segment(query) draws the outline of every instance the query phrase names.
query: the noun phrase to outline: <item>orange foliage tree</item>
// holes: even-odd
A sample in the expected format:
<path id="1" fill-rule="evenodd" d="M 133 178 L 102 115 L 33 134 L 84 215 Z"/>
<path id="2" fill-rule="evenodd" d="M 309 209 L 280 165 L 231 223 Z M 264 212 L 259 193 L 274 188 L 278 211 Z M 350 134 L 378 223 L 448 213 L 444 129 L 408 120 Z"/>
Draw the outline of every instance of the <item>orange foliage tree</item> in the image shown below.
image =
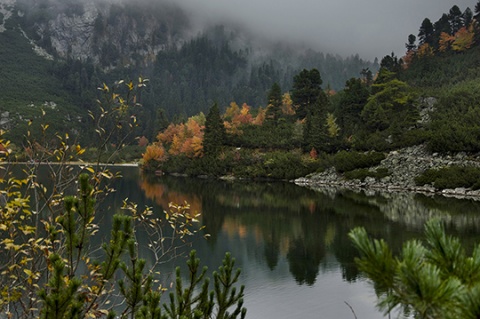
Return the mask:
<path id="1" fill-rule="evenodd" d="M 434 52 L 433 53 L 433 49 L 428 43 L 424 43 L 418 47 L 417 54 L 418 57 L 426 57 L 433 56 Z"/>
<path id="2" fill-rule="evenodd" d="M 452 44 L 455 40 L 455 36 L 453 36 L 445 32 L 443 32 L 440 34 L 439 45 L 439 51 L 442 52 L 449 50 Z"/>
<path id="3" fill-rule="evenodd" d="M 241 130 L 241 126 L 251 124 L 253 123 L 253 118 L 250 112 L 250 107 L 245 103 L 242 105 L 241 110 L 235 102 L 231 102 L 230 107 L 226 111 L 224 117 L 224 124 L 227 134 L 240 135 L 244 132 Z"/>
<path id="4" fill-rule="evenodd" d="M 467 29 L 466 27 L 462 27 L 455 35 L 455 39 L 452 44 L 452 48 L 454 51 L 461 52 L 466 50 L 470 48 L 474 40 L 474 33 L 473 26 L 472 26 Z"/>
<path id="5" fill-rule="evenodd" d="M 202 114 L 188 118 L 187 123 L 171 124 L 162 132 L 157 135 L 157 141 L 148 147 L 143 157 L 144 163 L 153 160 L 160 162 L 164 161 L 168 158 L 167 154 L 174 155 L 184 154 L 190 158 L 203 156 L 203 147 L 202 143 L 203 139 L 205 118 L 206 117 Z"/>
<path id="6" fill-rule="evenodd" d="M 150 162 L 148 161 L 154 160 L 158 162 L 162 162 L 166 159 L 166 155 L 167 155 L 164 148 L 162 144 L 158 143 L 147 146 L 145 153 L 143 155 L 143 160 L 146 162 Z"/>
<path id="7" fill-rule="evenodd" d="M 201 157 L 203 149 L 202 143 L 203 139 L 203 128 L 205 127 L 200 125 L 195 118 L 191 117 L 185 124 L 183 123 L 172 126 L 171 124 L 167 129 L 168 133 L 165 135 L 161 133 L 157 138 L 164 143 L 169 146 L 169 154 L 175 155 L 184 154 L 189 157 Z"/>

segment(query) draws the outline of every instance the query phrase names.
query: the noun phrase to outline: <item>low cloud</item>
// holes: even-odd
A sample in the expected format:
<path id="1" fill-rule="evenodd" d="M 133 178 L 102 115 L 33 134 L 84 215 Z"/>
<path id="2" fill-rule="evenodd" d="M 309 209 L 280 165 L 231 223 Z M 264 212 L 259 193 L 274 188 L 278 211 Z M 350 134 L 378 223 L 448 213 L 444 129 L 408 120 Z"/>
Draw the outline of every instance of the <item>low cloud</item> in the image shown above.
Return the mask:
<path id="1" fill-rule="evenodd" d="M 187 10 L 198 27 L 208 24 L 231 23 L 241 26 L 255 34 L 273 41 L 286 41 L 305 45 L 322 52 L 339 54 L 346 56 L 357 53 L 363 58 L 372 60 L 376 57 L 380 58 L 394 51 L 399 57 L 405 53 L 405 43 L 409 34 L 417 35 L 419 27 L 424 18 L 428 18 L 433 22 L 437 21 L 443 13 L 447 13 L 454 4 L 458 5 L 462 11 L 468 6 L 473 10 L 476 2 L 472 0 L 406 0 L 402 1 L 384 0 L 336 0 L 324 1 L 308 0 L 284 1 L 280 2 L 272 0 L 244 0 L 240 1 L 226 0 L 178 0 L 174 2 Z"/>

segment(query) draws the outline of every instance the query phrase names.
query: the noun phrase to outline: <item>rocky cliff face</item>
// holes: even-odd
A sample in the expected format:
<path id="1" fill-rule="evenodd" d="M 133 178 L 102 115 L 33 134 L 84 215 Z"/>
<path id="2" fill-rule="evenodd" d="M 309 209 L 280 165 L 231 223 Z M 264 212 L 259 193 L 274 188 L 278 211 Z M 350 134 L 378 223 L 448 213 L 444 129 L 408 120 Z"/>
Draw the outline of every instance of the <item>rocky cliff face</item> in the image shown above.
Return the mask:
<path id="1" fill-rule="evenodd" d="M 107 68 L 132 65 L 137 66 L 147 65 L 154 60 L 158 52 L 169 46 L 179 45 L 187 38 L 188 19 L 180 9 L 171 5 L 145 1 L 125 2 L 102 0 L 1 0 L 5 5 L 9 2 L 9 7 L 15 6 L 15 12 L 19 15 L 22 27 L 28 37 L 41 47 L 54 56 L 73 59 L 90 60 Z"/>

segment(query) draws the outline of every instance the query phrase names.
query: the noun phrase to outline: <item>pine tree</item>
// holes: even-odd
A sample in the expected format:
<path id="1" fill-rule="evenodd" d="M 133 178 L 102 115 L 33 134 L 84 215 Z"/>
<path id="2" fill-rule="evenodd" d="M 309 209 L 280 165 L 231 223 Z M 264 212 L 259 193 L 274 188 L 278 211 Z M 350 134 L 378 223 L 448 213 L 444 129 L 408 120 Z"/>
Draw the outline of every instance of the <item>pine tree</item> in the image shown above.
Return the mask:
<path id="1" fill-rule="evenodd" d="M 408 42 L 406 43 L 406 47 L 407 51 L 411 51 L 416 49 L 416 43 L 415 45 L 416 39 L 415 35 L 411 34 L 408 37 Z"/>
<path id="2" fill-rule="evenodd" d="M 302 119 L 306 117 L 308 112 L 308 109 L 316 104 L 319 98 L 322 91 L 321 87 L 322 81 L 319 71 L 316 69 L 307 70 L 305 69 L 298 74 L 294 76 L 293 83 L 293 87 L 291 92 L 291 96 L 293 103 L 297 109 L 296 111 L 296 115 L 298 119 Z"/>
<path id="3" fill-rule="evenodd" d="M 210 109 L 206 117 L 203 144 L 203 148 L 205 156 L 216 156 L 220 151 L 224 143 L 226 134 L 224 125 L 220 115 L 220 111 L 216 102 Z"/>
<path id="4" fill-rule="evenodd" d="M 274 83 L 271 88 L 268 95 L 268 105 L 266 111 L 266 119 L 265 117 L 266 124 L 271 124 L 276 125 L 279 118 L 281 117 L 282 113 L 281 106 L 282 108 L 282 98 L 281 89 L 278 83 Z"/>
<path id="5" fill-rule="evenodd" d="M 433 25 L 429 19 L 425 18 L 423 21 L 419 30 L 418 38 L 419 40 L 419 46 L 426 43 L 430 45 L 434 44 L 433 43 L 433 38 L 434 29 Z"/>
<path id="6" fill-rule="evenodd" d="M 443 226 L 438 220 L 431 220 L 425 226 L 425 246 L 420 240 L 411 240 L 405 243 L 400 255 L 395 257 L 385 241 L 369 238 L 364 228 L 355 228 L 348 234 L 361 257 L 354 259 L 359 268 L 373 283 L 379 297 L 378 306 L 388 314 L 394 308 L 399 307 L 409 312 L 419 319 L 440 318 L 450 319 L 459 318 L 478 318 L 480 314 L 480 278 L 478 270 L 480 269 L 480 245 L 475 248 L 471 256 L 467 256 L 464 248 L 458 238 L 446 234 Z"/>

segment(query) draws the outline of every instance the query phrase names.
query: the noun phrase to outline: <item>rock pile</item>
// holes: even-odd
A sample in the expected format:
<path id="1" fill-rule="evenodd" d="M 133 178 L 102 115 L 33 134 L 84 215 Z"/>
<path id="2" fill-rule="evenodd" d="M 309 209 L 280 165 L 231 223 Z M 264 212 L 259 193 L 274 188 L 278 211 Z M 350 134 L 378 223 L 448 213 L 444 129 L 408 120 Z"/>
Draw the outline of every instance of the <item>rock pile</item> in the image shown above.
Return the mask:
<path id="1" fill-rule="evenodd" d="M 436 169 L 452 165 L 467 166 L 480 166 L 480 157 L 474 156 L 468 156 L 464 153 L 459 153 L 455 155 L 442 156 L 436 153 L 431 153 L 427 151 L 424 145 L 419 145 L 390 152 L 384 160 L 377 166 L 370 169 L 375 170 L 379 168 L 387 169 L 391 174 L 380 179 L 376 179 L 372 177 L 367 177 L 364 181 L 358 180 L 348 180 L 341 174 L 336 171 L 334 167 L 328 169 L 321 173 L 312 174 L 306 177 L 297 179 L 294 181 L 297 185 L 308 186 L 314 188 L 317 186 L 334 186 L 342 188 L 349 188 L 353 189 L 357 188 L 370 189 L 388 192 L 408 191 L 426 193 L 440 193 L 447 196 L 480 196 L 480 191 L 476 190 L 475 191 L 463 188 L 439 190 L 430 185 L 420 186 L 415 185 L 414 178 L 428 169 Z"/>

